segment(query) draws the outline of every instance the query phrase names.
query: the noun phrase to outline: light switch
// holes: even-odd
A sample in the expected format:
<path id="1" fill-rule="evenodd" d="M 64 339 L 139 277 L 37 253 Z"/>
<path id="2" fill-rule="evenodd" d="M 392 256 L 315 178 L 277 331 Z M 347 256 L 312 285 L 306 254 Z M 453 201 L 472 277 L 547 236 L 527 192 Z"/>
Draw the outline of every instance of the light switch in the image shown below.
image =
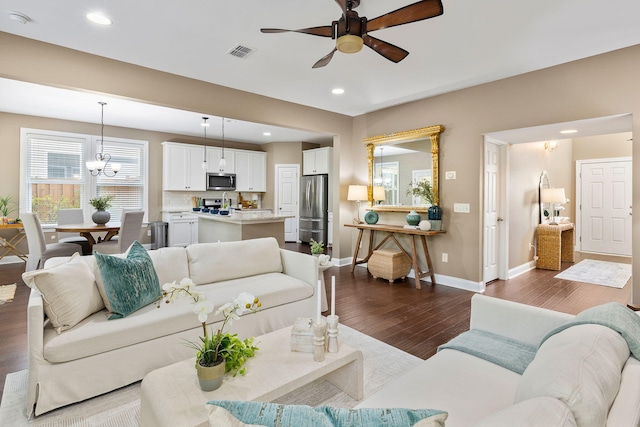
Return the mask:
<path id="1" fill-rule="evenodd" d="M 466 203 L 454 203 L 454 212 L 457 213 L 470 213 L 470 204 Z"/>

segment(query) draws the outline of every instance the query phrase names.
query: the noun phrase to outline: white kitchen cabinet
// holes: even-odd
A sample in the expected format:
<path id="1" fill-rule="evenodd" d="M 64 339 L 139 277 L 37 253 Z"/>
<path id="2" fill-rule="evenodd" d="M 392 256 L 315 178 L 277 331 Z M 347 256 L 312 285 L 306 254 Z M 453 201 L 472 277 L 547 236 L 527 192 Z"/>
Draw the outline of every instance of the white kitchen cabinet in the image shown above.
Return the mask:
<path id="1" fill-rule="evenodd" d="M 303 175 L 329 174 L 331 173 L 332 151 L 332 147 L 323 147 L 325 148 L 313 149 L 303 151 Z"/>
<path id="2" fill-rule="evenodd" d="M 207 147 L 207 172 L 216 173 L 235 173 L 235 150 L 227 149 L 224 150 L 226 165 L 224 168 L 220 168 L 220 160 L 222 156 L 222 149 L 217 147 Z"/>
<path id="3" fill-rule="evenodd" d="M 168 246 L 179 246 L 184 247 L 198 242 L 198 217 L 195 215 L 184 213 L 163 213 L 163 221 L 168 222 Z"/>
<path id="4" fill-rule="evenodd" d="M 236 170 L 236 191 L 240 192 L 244 191 L 261 192 L 266 192 L 266 160 L 267 154 L 263 152 L 240 150 L 235 150 Z"/>
<path id="5" fill-rule="evenodd" d="M 164 142 L 163 145 L 163 190 L 170 191 L 206 191 L 206 185 L 205 172 L 202 168 L 204 157 L 204 147 L 196 145 Z"/>

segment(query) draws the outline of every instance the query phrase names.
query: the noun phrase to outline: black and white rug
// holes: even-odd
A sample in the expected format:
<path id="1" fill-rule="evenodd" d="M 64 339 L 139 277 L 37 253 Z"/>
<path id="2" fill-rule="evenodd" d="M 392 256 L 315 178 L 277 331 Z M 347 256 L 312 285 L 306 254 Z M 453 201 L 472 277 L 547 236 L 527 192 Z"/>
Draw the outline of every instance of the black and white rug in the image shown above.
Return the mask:
<path id="1" fill-rule="evenodd" d="M 92 399 L 52 411 L 31 420 L 27 419 L 25 406 L 27 386 L 27 370 L 7 375 L 3 396 L 0 405 L 0 426 L 20 427 L 25 426 L 54 427 L 138 427 L 140 423 L 140 382 L 131 385 Z M 419 364 L 423 360 L 345 326 L 340 324 L 340 339 L 363 352 L 364 360 L 364 384 L 365 398 L 373 394 L 390 381 Z M 355 406 L 358 402 L 327 381 L 320 379 L 312 383 L 278 399 L 277 403 L 304 404 L 313 406 L 326 405 L 349 408 Z"/>

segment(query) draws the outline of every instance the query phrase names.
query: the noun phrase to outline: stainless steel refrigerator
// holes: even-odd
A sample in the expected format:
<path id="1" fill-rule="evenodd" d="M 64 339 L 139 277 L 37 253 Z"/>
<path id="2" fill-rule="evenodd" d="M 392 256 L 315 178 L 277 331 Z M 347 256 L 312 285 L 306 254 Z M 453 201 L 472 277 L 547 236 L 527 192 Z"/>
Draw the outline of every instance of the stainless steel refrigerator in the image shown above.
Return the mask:
<path id="1" fill-rule="evenodd" d="M 301 193 L 300 198 L 300 206 L 299 239 L 303 242 L 309 242 L 312 238 L 316 241 L 322 241 L 326 246 L 328 242 L 328 175 L 310 175 L 301 177 L 300 188 Z"/>

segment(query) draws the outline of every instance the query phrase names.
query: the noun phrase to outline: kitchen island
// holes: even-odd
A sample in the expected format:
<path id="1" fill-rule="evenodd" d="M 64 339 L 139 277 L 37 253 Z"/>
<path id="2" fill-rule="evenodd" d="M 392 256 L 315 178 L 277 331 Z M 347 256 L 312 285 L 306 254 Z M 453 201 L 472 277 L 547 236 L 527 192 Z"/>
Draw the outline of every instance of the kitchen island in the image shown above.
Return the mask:
<path id="1" fill-rule="evenodd" d="M 249 213 L 245 211 L 241 213 L 231 213 L 227 216 L 216 214 L 211 214 L 203 213 L 197 214 L 198 220 L 198 242 L 221 242 L 245 240 L 266 237 L 272 237 L 276 238 L 280 247 L 284 247 L 284 224 L 286 218 L 291 218 L 291 216 L 276 215 L 269 212 L 261 212 Z"/>

